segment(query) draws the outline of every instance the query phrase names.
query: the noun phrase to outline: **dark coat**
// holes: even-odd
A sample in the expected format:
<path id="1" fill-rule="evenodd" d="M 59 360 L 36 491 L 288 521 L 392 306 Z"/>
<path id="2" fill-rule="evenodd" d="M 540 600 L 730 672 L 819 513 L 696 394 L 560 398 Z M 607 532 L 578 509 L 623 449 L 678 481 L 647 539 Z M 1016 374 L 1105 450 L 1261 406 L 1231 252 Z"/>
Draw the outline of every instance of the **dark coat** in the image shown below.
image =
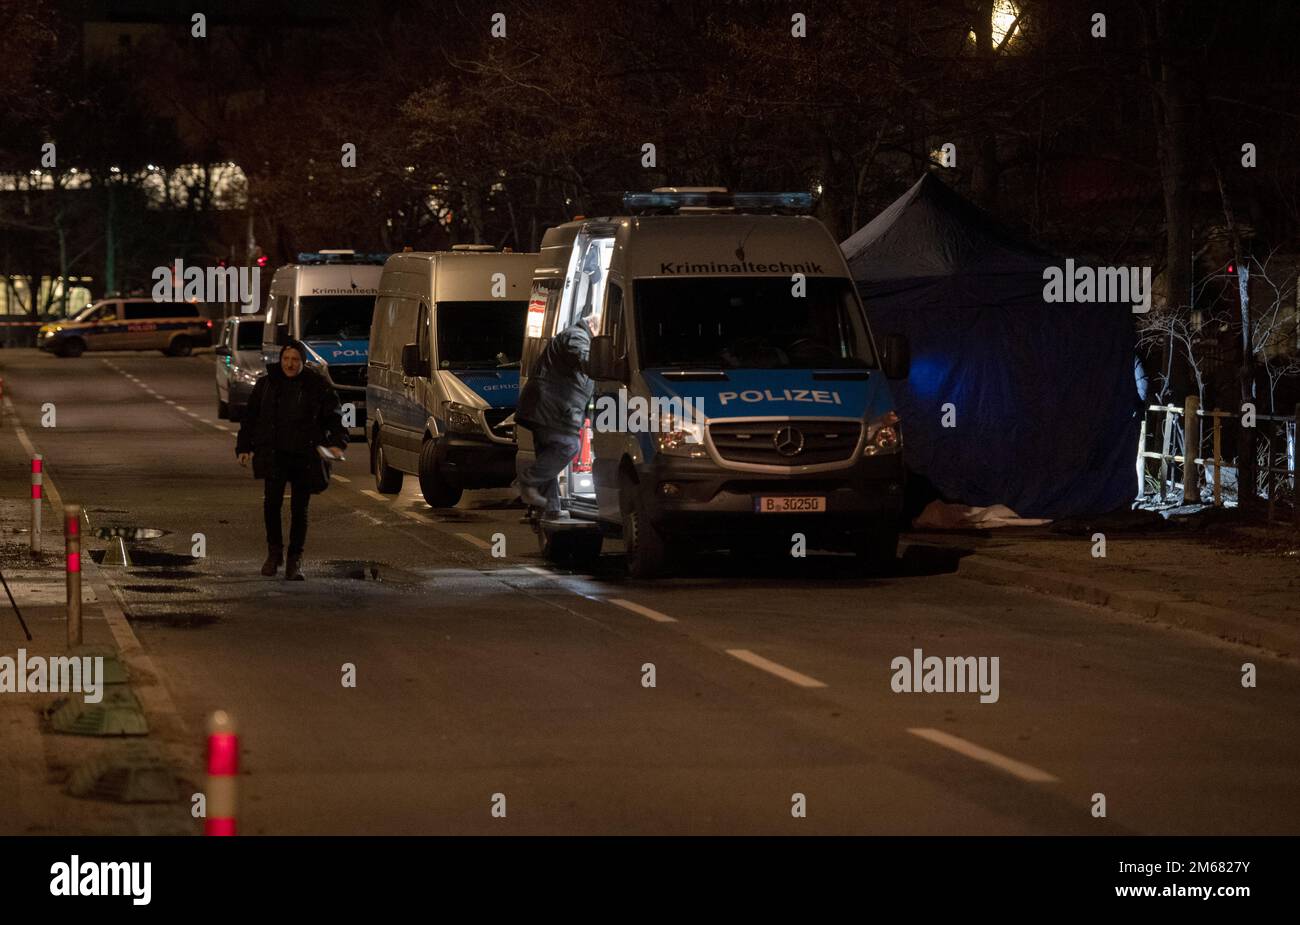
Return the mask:
<path id="1" fill-rule="evenodd" d="M 538 357 L 520 394 L 516 414 L 517 421 L 529 429 L 549 428 L 576 435 L 580 433 L 587 406 L 593 394 L 594 384 L 589 374 L 590 331 L 585 323 L 579 322 L 554 336 Z"/>
<path id="2" fill-rule="evenodd" d="M 293 426 L 288 437 L 295 451 L 309 452 L 316 459 L 316 446 L 330 446 L 347 449 L 348 435 L 341 418 L 340 403 L 336 393 L 320 375 L 305 367 L 299 374 L 302 384 L 300 406 L 292 416 Z M 256 382 L 247 405 L 236 443 L 236 455 L 248 452 L 253 454 L 253 473 L 255 478 L 263 479 L 270 478 L 274 470 L 277 436 L 276 429 L 278 403 L 288 380 L 278 363 L 270 366 L 267 373 Z"/>

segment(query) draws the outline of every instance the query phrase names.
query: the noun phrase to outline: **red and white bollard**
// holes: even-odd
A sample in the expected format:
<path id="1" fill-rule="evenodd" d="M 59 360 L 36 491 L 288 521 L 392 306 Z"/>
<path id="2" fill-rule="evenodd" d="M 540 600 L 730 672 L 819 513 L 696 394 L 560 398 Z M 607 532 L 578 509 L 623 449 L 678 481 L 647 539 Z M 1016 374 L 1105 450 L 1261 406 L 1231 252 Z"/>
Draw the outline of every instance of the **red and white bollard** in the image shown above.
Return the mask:
<path id="1" fill-rule="evenodd" d="M 205 836 L 236 836 L 237 806 L 237 785 L 239 742 L 234 720 L 227 712 L 219 710 L 210 715 L 208 726 L 208 759 L 205 828 Z"/>
<path id="2" fill-rule="evenodd" d="M 31 488 L 32 510 L 30 546 L 32 555 L 41 553 L 41 516 L 43 473 L 43 457 L 40 453 L 32 456 L 31 467 Z"/>
<path id="3" fill-rule="evenodd" d="M 80 522 L 82 514 L 80 505 L 66 505 L 64 509 L 65 520 L 66 574 L 67 604 L 67 636 L 69 648 L 80 646 L 83 642 L 81 605 L 82 601 L 80 551 L 81 547 L 80 534 Z"/>

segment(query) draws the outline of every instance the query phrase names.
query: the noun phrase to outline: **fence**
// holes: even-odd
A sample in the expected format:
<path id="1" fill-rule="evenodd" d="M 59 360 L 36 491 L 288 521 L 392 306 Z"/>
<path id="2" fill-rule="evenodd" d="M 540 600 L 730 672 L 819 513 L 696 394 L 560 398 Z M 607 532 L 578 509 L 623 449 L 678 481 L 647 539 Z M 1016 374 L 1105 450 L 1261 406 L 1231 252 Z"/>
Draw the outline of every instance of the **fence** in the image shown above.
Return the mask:
<path id="1" fill-rule="evenodd" d="M 1147 408 L 1141 423 L 1137 470 L 1139 495 L 1158 495 L 1161 501 L 1167 501 L 1170 492 L 1181 491 L 1184 503 L 1199 503 L 1201 499 L 1201 475 L 1211 482 L 1214 506 L 1223 506 L 1224 436 L 1226 431 L 1235 439 L 1239 426 L 1239 412 L 1201 410 L 1197 398 L 1189 397 L 1185 405 L 1152 405 Z M 1267 520 L 1273 521 L 1279 500 L 1290 503 L 1295 521 L 1300 526 L 1300 505 L 1297 501 L 1297 436 L 1300 431 L 1300 405 L 1294 416 L 1257 414 L 1255 420 L 1256 474 L 1255 494 L 1267 498 Z M 1187 479 L 1188 463 L 1186 449 L 1189 442 L 1193 445 L 1191 479 Z M 1159 435 L 1159 452 L 1150 449 L 1149 441 Z M 1155 427 L 1148 426 L 1154 413 L 1157 419 Z M 1210 452 L 1205 452 L 1208 439 Z"/>

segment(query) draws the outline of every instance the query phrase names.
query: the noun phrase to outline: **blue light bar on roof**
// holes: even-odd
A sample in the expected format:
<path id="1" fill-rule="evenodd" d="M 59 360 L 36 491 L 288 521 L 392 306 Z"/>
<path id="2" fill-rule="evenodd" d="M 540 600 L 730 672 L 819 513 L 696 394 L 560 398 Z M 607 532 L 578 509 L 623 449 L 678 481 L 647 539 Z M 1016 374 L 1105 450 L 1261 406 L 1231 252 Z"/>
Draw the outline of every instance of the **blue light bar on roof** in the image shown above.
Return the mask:
<path id="1" fill-rule="evenodd" d="M 807 192 L 764 192 L 678 191 L 674 192 L 625 193 L 623 197 L 624 208 L 632 213 L 658 210 L 675 212 L 684 209 L 732 209 L 739 212 L 810 212 L 813 205 L 813 195 Z"/>
<path id="2" fill-rule="evenodd" d="M 384 253 L 357 253 L 349 251 L 301 252 L 297 255 L 296 264 L 305 265 L 359 264 L 366 265 L 383 265 L 389 255 Z"/>

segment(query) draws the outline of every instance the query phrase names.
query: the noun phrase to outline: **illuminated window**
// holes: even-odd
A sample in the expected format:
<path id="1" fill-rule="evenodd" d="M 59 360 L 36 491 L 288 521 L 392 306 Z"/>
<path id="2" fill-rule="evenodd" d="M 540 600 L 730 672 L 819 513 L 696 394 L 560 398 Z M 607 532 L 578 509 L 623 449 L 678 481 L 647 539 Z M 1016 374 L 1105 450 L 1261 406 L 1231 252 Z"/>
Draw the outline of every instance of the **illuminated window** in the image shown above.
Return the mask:
<path id="1" fill-rule="evenodd" d="M 1000 48 L 1009 37 L 1013 38 L 1021 33 L 1021 24 L 1017 21 L 1022 12 L 1019 6 L 1014 0 L 995 0 L 992 12 L 992 40 L 995 48 Z M 968 35 L 968 43 L 974 45 L 976 41 L 976 34 L 972 30 Z"/>

